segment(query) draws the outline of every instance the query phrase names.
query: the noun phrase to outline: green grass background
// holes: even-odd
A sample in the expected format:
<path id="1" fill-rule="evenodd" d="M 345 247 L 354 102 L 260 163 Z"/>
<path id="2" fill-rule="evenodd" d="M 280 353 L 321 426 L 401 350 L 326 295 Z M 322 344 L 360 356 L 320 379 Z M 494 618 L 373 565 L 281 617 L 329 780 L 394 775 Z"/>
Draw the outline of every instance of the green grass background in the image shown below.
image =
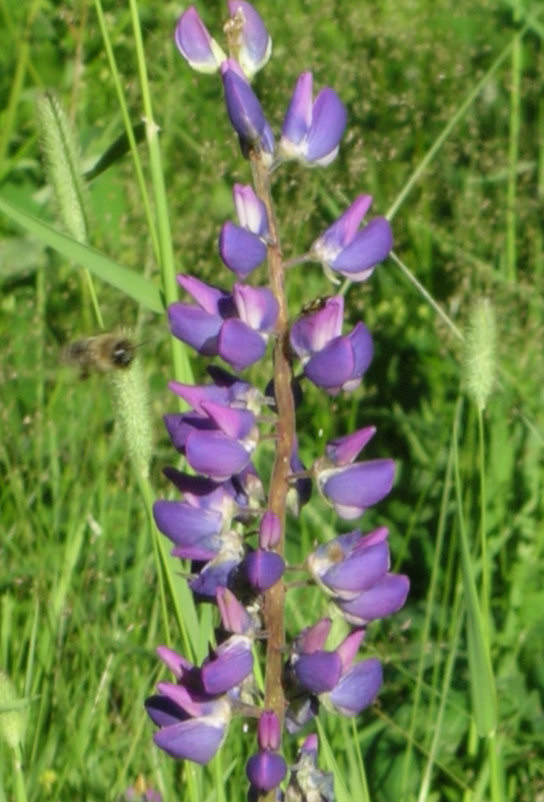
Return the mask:
<path id="1" fill-rule="evenodd" d="M 540 3 L 479 0 L 291 1 L 285 5 L 264 0 L 257 4 L 274 39 L 273 58 L 254 85 L 277 132 L 298 73 L 312 68 L 316 86 L 333 85 L 349 108 L 349 126 L 339 157 L 328 169 L 308 171 L 290 164 L 278 173 L 274 189 L 286 257 L 296 256 L 361 191 L 374 195 L 373 213 L 390 213 L 396 251 L 367 284 L 346 291 L 347 325 L 363 318 L 374 334 L 376 355 L 361 391 L 331 400 L 310 389 L 298 414 L 302 455 L 310 463 L 328 438 L 371 423 L 379 429 L 366 454 L 397 459 L 395 491 L 363 520 L 363 527 L 388 524 L 395 569 L 410 575 L 412 587 L 407 606 L 392 619 L 369 627 L 366 649 L 384 660 L 386 683 L 377 703 L 353 722 L 326 715 L 320 720 L 321 765 L 335 771 L 338 801 L 538 800 L 544 798 L 544 634 L 542 458 L 544 423 L 542 396 L 544 133 L 544 16 Z M 162 674 L 153 649 L 164 641 L 202 657 L 213 620 L 209 609 L 193 611 L 147 517 L 150 497 L 171 494 L 160 470 L 175 459 L 160 418 L 176 406 L 165 384 L 188 369 L 182 350 L 171 350 L 165 315 L 140 296 L 119 265 L 139 273 L 168 299 L 174 297 L 173 272 L 180 269 L 217 283 L 230 282 L 215 250 L 220 224 L 232 214 L 231 184 L 250 180 L 225 116 L 218 78 L 193 74 L 175 51 L 171 35 L 182 6 L 173 2 L 0 0 L 0 473 L 0 668 L 11 678 L 27 717 L 20 772 L 9 745 L 0 743 L 0 799 L 116 801 L 140 774 L 169 801 L 244 800 L 243 764 L 254 743 L 235 721 L 227 746 L 206 770 L 174 762 L 154 749 L 143 703 Z M 39 149 L 35 96 L 43 88 L 57 91 L 78 134 L 83 170 L 89 170 L 129 124 L 154 119 L 160 136 L 140 142 L 89 183 L 89 245 L 112 261 L 99 265 L 69 241 L 52 241 L 25 214 L 62 232 Z M 98 331 L 93 295 L 107 329 L 122 325 L 136 329 L 155 438 L 149 485 L 135 475 L 114 412 L 109 383 L 101 376 L 82 382 L 58 358 L 66 341 Z M 463 338 L 471 308 L 482 297 L 490 300 L 498 322 L 497 381 L 482 418 L 464 391 Z M 288 532 L 288 555 L 296 563 L 313 541 L 334 536 L 339 521 L 316 499 Z M 334 292 L 317 266 L 304 266 L 288 276 L 293 315 L 312 296 Z M 287 615 L 292 632 L 328 611 L 313 589 L 293 592 Z M 226 11 L 219 1 L 196 5 L 217 36 Z M 205 367 L 191 356 L 191 370 L 200 381 Z M 259 367 L 249 374 L 261 386 L 269 377 Z"/>

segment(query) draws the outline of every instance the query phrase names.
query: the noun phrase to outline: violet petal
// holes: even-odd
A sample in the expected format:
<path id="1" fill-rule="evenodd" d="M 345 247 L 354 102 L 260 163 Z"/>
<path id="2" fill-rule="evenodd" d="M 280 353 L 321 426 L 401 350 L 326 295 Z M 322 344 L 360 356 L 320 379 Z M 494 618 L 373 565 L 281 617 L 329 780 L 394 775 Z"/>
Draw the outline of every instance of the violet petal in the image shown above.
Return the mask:
<path id="1" fill-rule="evenodd" d="M 200 432 L 194 431 L 187 438 L 185 449 L 186 457 L 188 462 L 194 470 L 216 480 L 223 480 L 241 471 L 247 464 L 249 460 L 249 455 L 245 448 L 238 442 L 226 436 L 221 432 Z"/>
<path id="2" fill-rule="evenodd" d="M 221 358 L 237 370 L 244 369 L 262 358 L 266 350 L 266 342 L 259 334 L 242 321 L 237 319 L 229 319 L 223 324 L 218 341 L 217 351 Z"/>
<path id="3" fill-rule="evenodd" d="M 210 73 L 217 71 L 219 65 L 226 57 L 217 43 L 213 40 L 194 7 L 190 6 L 180 17 L 175 30 L 175 42 L 181 54 L 193 69 L 201 72 Z"/>
<path id="4" fill-rule="evenodd" d="M 221 258 L 227 267 L 242 278 L 246 277 L 266 259 L 267 247 L 258 236 L 244 228 L 237 226 L 229 221 L 224 224 L 221 231 L 219 242 L 219 250 Z"/>
<path id="5" fill-rule="evenodd" d="M 336 709 L 345 716 L 355 716 L 374 701 L 380 689 L 383 679 L 382 667 L 379 659 L 371 658 L 354 665 L 351 669 L 342 676 L 338 684 L 330 693 L 328 697 Z"/>
<path id="6" fill-rule="evenodd" d="M 312 356 L 304 367 L 304 373 L 316 386 L 331 390 L 338 389 L 352 376 L 355 364 L 353 350 L 347 337 L 337 337 L 329 343 L 321 350 Z"/>
<path id="7" fill-rule="evenodd" d="M 229 13 L 232 19 L 236 14 L 241 12 L 244 20 L 241 30 L 240 40 L 236 49 L 236 57 L 245 74 L 249 79 L 266 64 L 271 54 L 272 44 L 271 38 L 261 17 L 252 5 L 244 0 L 228 0 Z"/>
<path id="8" fill-rule="evenodd" d="M 330 264 L 331 269 L 353 280 L 362 281 L 371 275 L 375 266 L 387 257 L 393 246 L 393 241 L 391 227 L 387 219 L 383 217 L 377 217 L 368 223 L 364 229 L 358 232 L 352 242 L 338 254 L 338 255 Z"/>
<path id="9" fill-rule="evenodd" d="M 210 314 L 204 310 L 189 304 L 177 302 L 168 307 L 168 315 L 170 327 L 172 334 L 202 354 L 211 357 L 217 353 L 217 338 L 223 322 L 221 318 Z"/>
<path id="10" fill-rule="evenodd" d="M 242 563 L 242 567 L 251 586 L 260 592 L 264 592 L 278 581 L 284 573 L 285 565 L 281 556 L 277 553 L 258 549 L 247 554 Z"/>
<path id="11" fill-rule="evenodd" d="M 308 136 L 308 141 L 306 157 L 308 161 L 324 166 L 330 163 L 335 157 L 346 126 L 347 116 L 346 108 L 334 90 L 325 87 L 319 93 L 313 105 L 312 122 Z"/>
<path id="12" fill-rule="evenodd" d="M 208 763 L 218 750 L 226 734 L 226 723 L 211 716 L 184 721 L 164 728 L 154 734 L 153 738 L 156 745 L 165 751 L 171 756 L 178 759 L 187 759 L 202 765 Z"/>
<path id="13" fill-rule="evenodd" d="M 286 776 L 287 772 L 287 766 L 284 759 L 278 753 L 267 751 L 262 751 L 251 756 L 248 760 L 246 766 L 246 774 L 253 788 L 260 792 L 264 793 L 270 791 L 278 786 Z"/>
<path id="14" fill-rule="evenodd" d="M 282 129 L 282 139 L 280 143 L 280 148 L 284 147 L 288 148 L 287 142 L 291 143 L 298 146 L 308 133 L 312 120 L 312 94 L 313 78 L 311 72 L 304 72 L 298 77 L 295 87 L 285 118 Z"/>
<path id="15" fill-rule="evenodd" d="M 201 675 L 204 688 L 210 695 L 217 695 L 225 693 L 241 683 L 251 672 L 253 668 L 253 659 L 249 639 L 243 636 L 233 636 L 233 640 L 221 654 L 202 665 Z"/>
<path id="16" fill-rule="evenodd" d="M 340 516 L 347 520 L 357 517 L 362 514 L 365 509 L 377 503 L 388 494 L 392 486 L 394 474 L 394 461 L 387 459 L 356 463 L 324 473 L 329 474 L 324 477 L 318 477 L 322 491 L 331 502 Z"/>
<path id="17" fill-rule="evenodd" d="M 330 690 L 335 687 L 339 680 L 342 668 L 341 660 L 337 652 L 317 651 L 310 654 L 300 655 L 293 666 L 294 673 L 301 686 L 308 691 L 316 695 Z"/>
<path id="18" fill-rule="evenodd" d="M 409 580 L 405 575 L 389 574 L 368 590 L 363 592 L 352 600 L 345 601 L 337 598 L 336 602 L 347 620 L 354 625 L 361 626 L 370 621 L 390 615 L 396 612 L 404 605 L 409 589 Z"/>
<path id="19" fill-rule="evenodd" d="M 227 111 L 231 124 L 241 140 L 250 145 L 257 142 L 264 130 L 266 121 L 260 103 L 248 82 L 238 74 L 232 64 L 232 60 L 228 59 L 221 67 Z"/>

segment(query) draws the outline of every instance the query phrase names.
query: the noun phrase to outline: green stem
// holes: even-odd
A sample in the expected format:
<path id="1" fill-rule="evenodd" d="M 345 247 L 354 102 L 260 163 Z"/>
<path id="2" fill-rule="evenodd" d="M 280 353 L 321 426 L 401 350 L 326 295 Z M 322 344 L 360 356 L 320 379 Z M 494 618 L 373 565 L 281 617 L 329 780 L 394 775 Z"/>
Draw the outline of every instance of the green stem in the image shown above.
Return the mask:
<path id="1" fill-rule="evenodd" d="M 144 115 L 156 212 L 158 238 L 162 284 L 166 306 L 178 300 L 175 260 L 172 245 L 172 239 L 161 152 L 158 135 L 159 127 L 154 118 L 141 29 L 139 19 L 137 0 L 130 0 L 131 15 L 144 111 Z M 177 380 L 188 383 L 193 383 L 192 372 L 185 347 L 176 338 L 171 338 L 174 373 Z"/>

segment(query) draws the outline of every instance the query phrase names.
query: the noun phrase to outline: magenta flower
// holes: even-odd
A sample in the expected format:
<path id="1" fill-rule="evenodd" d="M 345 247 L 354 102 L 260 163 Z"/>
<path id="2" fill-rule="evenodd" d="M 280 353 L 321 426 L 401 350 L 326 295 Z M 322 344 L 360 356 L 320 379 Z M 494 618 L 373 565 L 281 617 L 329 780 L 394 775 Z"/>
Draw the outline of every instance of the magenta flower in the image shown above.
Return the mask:
<path id="1" fill-rule="evenodd" d="M 338 281 L 336 274 L 340 274 L 352 281 L 363 281 L 369 277 L 378 263 L 385 259 L 393 247 L 391 227 L 387 219 L 383 217 L 376 217 L 360 231 L 359 227 L 372 202 L 372 197 L 368 195 L 360 195 L 342 215 L 314 242 L 310 250 L 310 256 L 321 263 L 328 277 L 334 282 Z"/>
<path id="2" fill-rule="evenodd" d="M 298 318 L 291 327 L 290 336 L 291 345 L 301 360 L 304 368 L 304 373 L 315 385 L 324 389 L 333 396 L 342 390 L 351 391 L 358 386 L 372 359 L 373 353 L 373 345 L 371 336 L 368 330 L 362 323 L 358 323 L 348 335 L 341 335 L 343 315 L 343 296 L 332 296 L 325 300 L 321 309 Z"/>
<path id="3" fill-rule="evenodd" d="M 332 162 L 338 153 L 339 143 L 344 133 L 347 116 L 345 107 L 333 90 L 327 87 L 321 90 L 314 101 L 312 91 L 313 78 L 311 72 L 304 72 L 298 79 L 284 122 L 277 155 L 282 159 L 295 159 L 313 166 L 325 166 Z"/>

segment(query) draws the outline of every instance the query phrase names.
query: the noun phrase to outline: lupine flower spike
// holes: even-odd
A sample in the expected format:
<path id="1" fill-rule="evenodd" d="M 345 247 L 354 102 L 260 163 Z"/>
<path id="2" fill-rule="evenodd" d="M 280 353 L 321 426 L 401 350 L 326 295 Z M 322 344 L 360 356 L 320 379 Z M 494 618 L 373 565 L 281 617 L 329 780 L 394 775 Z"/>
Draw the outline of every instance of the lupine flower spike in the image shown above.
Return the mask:
<path id="1" fill-rule="evenodd" d="M 181 15 L 174 38 L 182 57 L 197 71 L 220 74 L 228 117 L 251 169 L 253 184 L 236 184 L 232 190 L 237 221 L 224 223 L 219 236 L 219 256 L 230 272 L 216 287 L 188 274 L 177 277 L 185 297 L 168 309 L 171 332 L 205 358 L 217 358 L 228 366 L 209 365 L 209 382 L 193 386 L 173 381 L 169 387 L 190 409 L 164 416 L 171 442 L 187 463 L 187 470 L 166 468 L 164 473 L 181 497 L 154 503 L 153 513 L 158 528 L 171 542 L 173 556 L 189 563 L 183 567 L 195 600 L 215 604 L 218 627 L 207 657 L 198 666 L 164 645 L 157 652 L 174 679 L 162 682 L 145 706 L 157 729 L 154 742 L 171 756 L 205 765 L 226 741 L 232 716 L 248 716 L 247 729 L 256 732 L 256 744 L 246 767 L 249 801 L 333 802 L 333 777 L 318 768 L 318 736 L 307 734 L 297 755 L 288 736 L 310 726 L 321 709 L 350 718 L 373 706 L 383 681 L 381 662 L 374 656 L 359 657 L 375 620 L 396 613 L 407 599 L 408 577 L 391 572 L 387 527 L 379 526 L 366 534 L 357 522 L 351 531 L 315 545 L 303 559 L 308 582 L 316 593 L 304 629 L 285 635 L 286 572 L 289 568 L 285 552 L 287 515 L 297 518 L 303 505 L 310 502 L 312 485 L 342 520 L 355 522 L 391 492 L 396 468 L 391 458 L 359 458 L 376 431 L 372 425 L 331 438 L 306 471 L 298 452 L 296 409 L 309 382 L 330 396 L 357 390 L 373 359 L 373 338 L 362 320 L 344 328 L 344 295 L 327 295 L 290 320 L 286 292 L 286 268 L 304 260 L 318 261 L 334 283 L 340 275 L 352 281 L 365 281 L 393 247 L 390 223 L 379 215 L 364 224 L 372 202 L 370 195 L 360 194 L 346 211 L 309 245 L 305 256 L 284 262 L 270 185 L 271 174 L 291 159 L 312 167 L 324 167 L 336 157 L 347 121 L 346 108 L 334 90 L 326 86 L 314 94 L 312 73 L 301 73 L 286 112 L 278 144 L 250 80 L 270 57 L 271 41 L 261 17 L 247 1 L 229 0 L 225 49 L 214 40 L 192 6 Z M 255 387 L 237 373 L 271 356 L 263 387 Z M 260 475 L 263 436 L 276 442 L 273 464 Z M 296 539 L 296 520 L 288 520 L 289 530 Z M 254 676 L 255 668 L 264 679 L 262 691 Z M 342 630 L 332 626 L 331 611 Z"/>

